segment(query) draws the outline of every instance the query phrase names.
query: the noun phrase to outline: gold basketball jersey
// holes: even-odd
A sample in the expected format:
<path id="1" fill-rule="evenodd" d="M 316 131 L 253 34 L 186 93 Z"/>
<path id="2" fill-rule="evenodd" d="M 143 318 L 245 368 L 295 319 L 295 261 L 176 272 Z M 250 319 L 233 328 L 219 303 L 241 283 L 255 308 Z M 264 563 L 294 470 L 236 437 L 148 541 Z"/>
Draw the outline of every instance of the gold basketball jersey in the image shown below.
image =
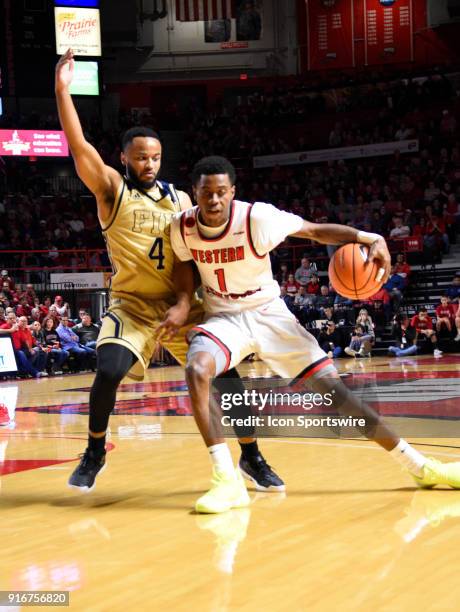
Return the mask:
<path id="1" fill-rule="evenodd" d="M 158 181 L 154 187 L 147 192 L 138 189 L 124 178 L 120 186 L 112 213 L 102 230 L 113 269 L 113 275 L 111 281 L 111 292 L 113 297 L 128 297 L 133 294 L 146 300 L 165 299 L 174 295 L 172 277 L 174 258 L 170 238 L 170 224 L 173 215 L 180 211 L 179 199 L 173 185 Z"/>

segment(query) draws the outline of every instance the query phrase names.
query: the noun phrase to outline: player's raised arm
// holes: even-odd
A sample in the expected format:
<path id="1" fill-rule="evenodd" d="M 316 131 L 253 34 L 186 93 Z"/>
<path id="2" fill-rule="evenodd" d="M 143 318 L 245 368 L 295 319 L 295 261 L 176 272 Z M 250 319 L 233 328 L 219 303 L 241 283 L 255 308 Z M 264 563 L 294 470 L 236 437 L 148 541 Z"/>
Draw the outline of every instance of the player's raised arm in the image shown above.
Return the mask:
<path id="1" fill-rule="evenodd" d="M 356 242 L 369 245 L 370 248 L 368 260 L 370 264 L 373 260 L 379 260 L 380 267 L 378 280 L 385 282 L 389 278 L 391 266 L 391 257 L 385 239 L 378 234 L 363 232 L 349 226 L 336 224 L 317 224 L 304 220 L 301 230 L 291 235 L 295 237 L 311 239 L 322 244 L 338 245 L 350 242 Z"/>
<path id="2" fill-rule="evenodd" d="M 116 191 L 122 179 L 118 172 L 105 164 L 96 149 L 85 139 L 79 118 L 69 91 L 69 87 L 73 79 L 74 65 L 73 52 L 70 48 L 60 59 L 56 65 L 55 80 L 55 91 L 58 110 L 61 125 L 68 140 L 78 175 L 87 187 L 97 198 L 99 214 L 100 218 L 107 217 L 110 213 Z"/>

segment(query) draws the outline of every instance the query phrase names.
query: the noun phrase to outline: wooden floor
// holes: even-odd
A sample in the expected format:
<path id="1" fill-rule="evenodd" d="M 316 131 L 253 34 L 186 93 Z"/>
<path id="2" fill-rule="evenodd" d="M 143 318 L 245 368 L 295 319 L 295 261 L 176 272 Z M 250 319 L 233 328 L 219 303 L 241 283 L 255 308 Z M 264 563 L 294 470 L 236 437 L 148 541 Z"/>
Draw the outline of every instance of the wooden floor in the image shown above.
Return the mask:
<path id="1" fill-rule="evenodd" d="M 195 499 L 207 489 L 210 472 L 208 456 L 193 424 L 181 368 L 150 369 L 146 383 L 121 386 L 116 411 L 112 419 L 108 467 L 91 495 L 77 496 L 66 487 L 66 480 L 85 446 L 88 394 L 93 374 L 0 384 L 0 402 L 7 405 L 14 420 L 0 431 L 0 539 L 1 545 L 0 590 L 70 590 L 70 609 L 86 611 L 163 610 L 192 610 L 219 612 L 234 610 L 365 610 L 458 610 L 460 598 L 460 491 L 445 490 L 419 491 L 395 462 L 374 444 L 361 440 L 282 438 L 260 440 L 260 445 L 267 458 L 287 483 L 287 494 L 251 492 L 251 507 L 221 515 L 201 516 L 191 512 Z M 371 377 L 385 392 L 384 410 L 395 422 L 404 417 L 436 420 L 447 400 L 459 406 L 460 355 L 436 360 L 427 356 L 405 361 L 382 358 L 337 363 L 357 380 Z M 413 441 L 430 456 L 446 460 L 460 460 L 459 438 L 419 439 Z M 243 374 L 265 375 L 263 364 L 244 364 Z M 237 443 L 232 439 L 231 448 L 237 461 Z"/>

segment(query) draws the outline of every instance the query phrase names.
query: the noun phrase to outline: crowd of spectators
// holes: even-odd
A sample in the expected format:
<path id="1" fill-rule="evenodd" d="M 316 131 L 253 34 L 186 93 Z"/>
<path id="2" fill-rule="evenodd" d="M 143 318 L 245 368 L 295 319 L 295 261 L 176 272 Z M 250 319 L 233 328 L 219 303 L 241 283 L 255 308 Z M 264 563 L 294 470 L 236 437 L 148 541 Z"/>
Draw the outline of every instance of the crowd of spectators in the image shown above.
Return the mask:
<path id="1" fill-rule="evenodd" d="M 80 309 L 76 319 L 72 319 L 69 304 L 59 295 L 55 296 L 53 302 L 48 295 L 42 299 L 36 294 L 33 285 L 29 284 L 24 288 L 14 282 L 6 270 L 1 271 L 2 289 L 0 293 L 0 337 L 7 337 L 11 338 L 18 371 L 17 375 L 22 378 L 27 377 L 39 378 L 50 375 L 60 375 L 66 372 L 74 372 L 95 371 L 96 342 L 100 329 L 100 323 L 93 323 L 91 316 L 85 309 Z"/>
<path id="2" fill-rule="evenodd" d="M 456 241 L 460 226 L 460 162 L 459 97 L 450 81 L 439 73 L 425 78 L 358 79 L 352 82 L 342 74 L 334 84 L 312 80 L 253 94 L 206 109 L 190 111 L 173 104 L 169 110 L 176 126 L 186 127 L 182 188 L 190 189 L 186 177 L 196 159 L 208 154 L 222 154 L 233 159 L 238 170 L 237 198 L 249 201 L 266 201 L 315 222 L 336 222 L 385 235 L 394 253 L 405 248 L 405 240 L 412 238 L 421 250 L 420 263 L 440 261 Z M 3 265 L 14 268 L 77 269 L 80 265 L 92 270 L 110 267 L 99 228 L 92 196 L 53 190 L 45 165 L 0 159 L 0 250 L 23 250 L 21 255 L 3 254 Z M 323 275 L 335 247 L 301 243 L 289 238 L 272 253 L 272 264 L 283 298 L 302 324 L 320 334 L 331 355 L 368 355 L 376 337 L 400 312 L 410 280 L 410 269 L 403 252 L 396 255 L 390 279 L 378 293 L 364 302 L 352 302 L 336 294 Z M 70 316 L 58 302 L 35 296 L 32 284 L 14 291 L 3 282 L 0 286 L 0 304 L 36 327 L 31 331 L 41 338 L 45 320 L 52 318 L 55 332 L 60 331 L 58 350 L 73 355 L 81 368 L 88 367 L 88 351 L 78 350 L 82 340 L 75 337 Z M 391 156 L 313 164 L 253 169 L 252 158 L 257 155 L 278 154 L 321 147 L 340 147 L 409 139 L 419 140 L 419 149 L 404 155 L 396 149 Z M 84 123 L 85 136 L 100 152 L 105 162 L 119 169 L 119 133 L 134 123 L 148 123 L 157 129 L 156 118 L 121 112 L 118 129 L 106 131 L 96 117 Z M 59 128 L 57 116 L 36 114 L 26 117 L 0 117 L 0 127 Z M 442 310 L 435 322 L 434 338 L 446 332 L 455 335 L 457 317 Z M 372 329 L 358 318 L 362 308 L 372 315 Z M 451 298 L 446 310 L 455 309 L 456 301 Z M 336 340 L 347 331 L 341 344 Z"/>
<path id="3" fill-rule="evenodd" d="M 235 160 L 238 169 L 238 198 L 250 201 L 273 202 L 278 208 L 295 212 L 310 220 L 346 223 L 361 229 L 377 231 L 398 244 L 406 237 L 418 238 L 428 261 L 439 259 L 456 239 L 460 221 L 460 136 L 458 119 L 460 99 L 448 79 L 439 74 L 425 78 L 349 83 L 346 78 L 335 91 L 333 109 L 325 100 L 333 99 L 320 82 L 300 83 L 243 98 L 237 107 L 221 104 L 212 110 L 185 112 L 188 131 L 184 147 L 183 188 L 190 189 L 186 178 L 192 164 L 203 155 L 220 153 Z M 11 267 L 77 267 L 85 257 L 80 252 L 61 254 L 62 249 L 104 249 L 92 198 L 52 191 L 46 166 L 38 162 L 32 164 L 4 158 L 5 188 L 0 187 L 0 250 L 45 251 L 4 262 Z M 324 140 L 320 145 L 337 147 L 414 138 L 419 140 L 419 151 L 385 157 L 263 169 L 254 169 L 251 162 L 254 155 L 314 149 L 305 121 L 310 121 Z M 118 130 L 106 131 L 94 117 L 84 124 L 85 135 L 99 150 L 105 162 L 120 169 L 119 133 L 136 121 L 155 124 L 155 118 L 121 112 Z M 59 127 L 57 116 L 51 115 L 41 117 L 38 113 L 29 117 L 1 117 L 2 128 L 13 122 L 15 127 Z M 106 254 L 94 252 L 85 264 L 92 268 L 110 266 Z M 329 132 L 319 120 L 320 116 L 334 122 Z M 325 249 L 311 248 L 310 256 L 325 254 Z M 347 112 L 359 107 L 359 111 L 354 118 Z"/>

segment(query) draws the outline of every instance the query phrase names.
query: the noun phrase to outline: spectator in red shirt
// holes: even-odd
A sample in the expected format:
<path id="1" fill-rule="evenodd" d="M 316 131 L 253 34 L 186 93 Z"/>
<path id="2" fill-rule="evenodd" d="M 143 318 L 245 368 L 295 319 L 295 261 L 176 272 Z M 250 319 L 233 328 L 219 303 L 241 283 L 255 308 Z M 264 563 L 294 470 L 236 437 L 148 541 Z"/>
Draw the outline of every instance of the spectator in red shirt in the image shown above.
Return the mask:
<path id="1" fill-rule="evenodd" d="M 40 378 L 42 375 L 40 371 L 33 365 L 23 349 L 22 348 L 22 334 L 20 329 L 14 312 L 9 312 L 6 316 L 7 322 L 0 325 L 0 336 L 9 335 L 12 341 L 14 353 L 19 374 L 27 374 L 35 378 Z"/>
<path id="2" fill-rule="evenodd" d="M 288 295 L 292 296 L 296 295 L 300 285 L 295 281 L 294 274 L 288 274 L 288 279 L 284 286 Z"/>
<path id="3" fill-rule="evenodd" d="M 415 328 L 417 335 L 417 339 L 422 336 L 432 345 L 434 357 L 441 357 L 443 352 L 438 349 L 437 342 L 437 336 L 435 331 L 433 328 L 433 324 L 431 319 L 428 315 L 427 309 L 423 307 L 419 310 L 418 314 L 413 316 L 411 320 L 411 326 Z"/>
<path id="4" fill-rule="evenodd" d="M 25 296 L 24 296 L 20 298 L 20 300 L 19 304 L 16 308 L 16 314 L 18 318 L 21 317 L 26 317 L 28 320 L 31 316 L 31 312 L 32 310 Z"/>
<path id="5" fill-rule="evenodd" d="M 308 294 L 317 295 L 320 293 L 320 288 L 319 279 L 317 275 L 316 274 L 312 274 L 310 282 L 306 285 Z"/>
<path id="6" fill-rule="evenodd" d="M 41 349 L 28 326 L 28 319 L 24 315 L 17 318 L 18 331 L 13 334 L 13 344 L 17 350 L 22 350 L 31 363 L 38 371 L 42 373 L 42 377 L 48 374 L 43 370 L 45 370 L 47 359 L 46 353 Z"/>
<path id="7" fill-rule="evenodd" d="M 35 301 L 37 299 L 38 299 L 35 291 L 32 284 L 27 284 L 24 292 L 21 297 L 25 297 L 30 307 L 34 307 Z"/>
<path id="8" fill-rule="evenodd" d="M 453 304 L 450 304 L 446 295 L 441 298 L 441 303 L 436 307 L 435 311 L 437 316 L 436 325 L 436 329 L 439 333 L 443 326 L 450 332 L 452 331 L 452 327 L 455 321 L 455 317 L 456 311 Z"/>
<path id="9" fill-rule="evenodd" d="M 396 262 L 394 267 L 395 273 L 399 274 L 405 281 L 405 286 L 409 285 L 408 284 L 411 269 L 405 260 L 405 257 L 403 253 L 398 253 L 396 257 Z"/>
<path id="10" fill-rule="evenodd" d="M 437 216 L 433 214 L 432 207 L 428 205 L 425 207 L 426 219 L 426 226 L 424 242 L 431 248 L 443 248 L 444 252 L 448 254 L 450 247 L 450 243 L 444 222 Z"/>

